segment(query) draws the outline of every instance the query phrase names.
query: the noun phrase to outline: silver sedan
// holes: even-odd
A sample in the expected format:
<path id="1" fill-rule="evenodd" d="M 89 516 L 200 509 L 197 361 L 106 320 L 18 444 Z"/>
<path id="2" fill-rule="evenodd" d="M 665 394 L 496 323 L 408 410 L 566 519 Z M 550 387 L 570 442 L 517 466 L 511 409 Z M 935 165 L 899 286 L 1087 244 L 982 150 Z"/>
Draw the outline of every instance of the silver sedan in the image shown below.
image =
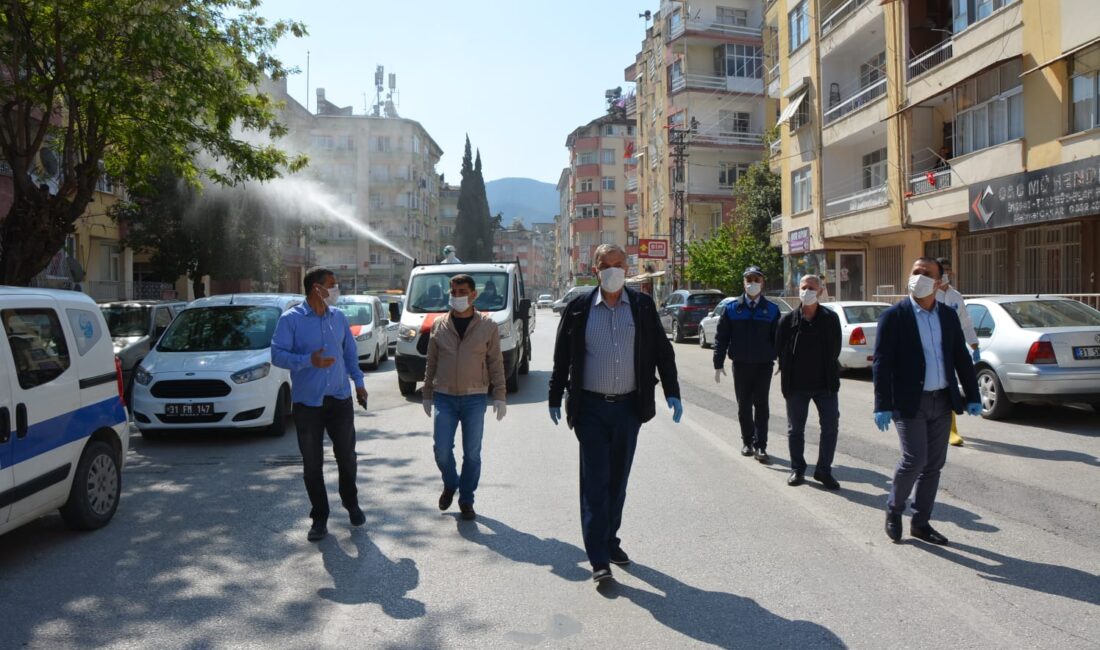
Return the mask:
<path id="1" fill-rule="evenodd" d="M 1001 296 L 966 300 L 966 306 L 979 338 L 981 360 L 976 364 L 983 416 L 992 419 L 1008 417 L 1015 402 L 1087 403 L 1100 412 L 1100 312 L 1077 301 L 1066 298 L 1028 295 L 1024 296 Z"/>

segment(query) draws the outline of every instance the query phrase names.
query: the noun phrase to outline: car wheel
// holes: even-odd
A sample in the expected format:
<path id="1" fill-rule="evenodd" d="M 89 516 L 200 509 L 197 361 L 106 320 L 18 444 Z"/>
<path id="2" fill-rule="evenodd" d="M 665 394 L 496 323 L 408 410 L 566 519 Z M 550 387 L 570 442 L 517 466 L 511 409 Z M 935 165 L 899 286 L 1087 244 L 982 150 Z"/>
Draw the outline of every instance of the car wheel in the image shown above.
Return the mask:
<path id="1" fill-rule="evenodd" d="M 274 419 L 271 425 L 264 431 L 265 435 L 272 437 L 280 437 L 284 435 L 286 431 L 287 412 L 290 399 L 289 389 L 285 385 L 280 388 L 278 397 L 275 406 Z"/>
<path id="2" fill-rule="evenodd" d="M 684 342 L 685 338 L 682 332 L 682 329 L 677 321 L 673 321 L 672 326 L 672 330 L 673 342 L 680 343 Z"/>
<path id="3" fill-rule="evenodd" d="M 984 418 L 996 420 L 1006 417 L 1011 413 L 1013 405 L 1004 394 L 1001 383 L 994 370 L 988 367 L 982 367 L 977 374 L 977 379 L 982 409 L 981 414 Z"/>
<path id="4" fill-rule="evenodd" d="M 381 354 L 381 361 L 383 362 L 388 361 L 388 343 L 383 344 Z"/>
<path id="5" fill-rule="evenodd" d="M 506 380 L 506 391 L 509 393 L 514 393 L 519 390 L 518 377 L 518 367 L 509 374 Z"/>
<path id="6" fill-rule="evenodd" d="M 373 361 L 365 364 L 364 366 L 366 370 L 371 371 L 377 370 L 379 366 L 379 355 L 376 349 L 373 357 Z"/>
<path id="7" fill-rule="evenodd" d="M 89 443 L 78 462 L 68 500 L 59 510 L 64 522 L 71 530 L 90 530 L 100 528 L 108 523 L 117 509 L 121 492 L 121 475 L 116 451 L 110 444 L 98 440 Z"/>
<path id="8" fill-rule="evenodd" d="M 528 342 L 524 347 L 523 356 L 519 368 L 519 374 L 524 375 L 528 375 L 530 368 L 530 343 Z"/>
<path id="9" fill-rule="evenodd" d="M 416 382 L 414 381 L 410 382 L 399 379 L 398 380 L 399 391 L 401 395 L 406 396 L 412 395 L 416 389 Z"/>
<path id="10" fill-rule="evenodd" d="M 700 327 L 699 340 L 699 344 L 701 348 L 706 348 L 710 347 L 707 342 L 706 337 L 705 330 L 701 325 Z"/>

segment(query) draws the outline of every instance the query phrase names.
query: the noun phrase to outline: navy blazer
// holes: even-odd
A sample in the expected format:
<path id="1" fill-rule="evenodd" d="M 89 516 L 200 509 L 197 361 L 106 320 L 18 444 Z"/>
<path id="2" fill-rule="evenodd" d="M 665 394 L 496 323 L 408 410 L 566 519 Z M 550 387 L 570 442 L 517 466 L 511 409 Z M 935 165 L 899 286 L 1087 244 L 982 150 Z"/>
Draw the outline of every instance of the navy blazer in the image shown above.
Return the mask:
<path id="1" fill-rule="evenodd" d="M 873 365 L 873 377 L 875 400 L 874 412 L 899 412 L 902 418 L 915 417 L 920 405 L 925 375 L 925 363 L 920 334 L 913 306 L 908 296 L 884 312 L 879 318 Z M 980 401 L 975 371 L 971 355 L 968 351 L 957 314 L 952 309 L 939 305 L 937 312 L 940 318 L 945 372 L 948 383 L 947 391 L 954 411 L 961 414 L 965 409 L 966 404 Z M 958 390 L 958 382 L 962 385 L 966 401 Z"/>

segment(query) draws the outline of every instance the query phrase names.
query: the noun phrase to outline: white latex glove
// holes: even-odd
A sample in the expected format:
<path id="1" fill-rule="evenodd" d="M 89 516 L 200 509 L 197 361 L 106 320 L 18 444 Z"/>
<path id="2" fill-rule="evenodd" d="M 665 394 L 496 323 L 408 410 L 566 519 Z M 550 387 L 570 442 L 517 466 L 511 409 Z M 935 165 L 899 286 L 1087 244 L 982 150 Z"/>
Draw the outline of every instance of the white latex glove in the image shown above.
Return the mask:
<path id="1" fill-rule="evenodd" d="M 724 368 L 720 368 L 715 370 L 715 375 L 714 377 L 715 383 L 720 383 L 721 377 L 726 375 Z"/>
<path id="2" fill-rule="evenodd" d="M 430 418 L 432 417 L 432 401 L 427 399 L 422 401 L 422 406 L 426 415 Z"/>
<path id="3" fill-rule="evenodd" d="M 507 409 L 506 402 L 503 400 L 494 400 L 493 405 L 493 410 L 496 416 L 496 420 L 501 421 L 505 417 Z"/>

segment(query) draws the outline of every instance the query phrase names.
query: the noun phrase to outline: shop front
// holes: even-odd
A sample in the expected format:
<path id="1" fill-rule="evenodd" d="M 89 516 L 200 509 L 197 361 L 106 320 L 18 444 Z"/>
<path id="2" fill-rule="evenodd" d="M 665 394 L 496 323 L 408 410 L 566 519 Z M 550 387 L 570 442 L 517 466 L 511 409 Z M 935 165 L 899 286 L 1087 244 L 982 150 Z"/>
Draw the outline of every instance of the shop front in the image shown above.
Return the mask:
<path id="1" fill-rule="evenodd" d="M 824 278 L 829 297 L 835 300 L 868 300 L 865 284 L 866 272 L 866 258 L 863 250 L 838 248 L 840 249 L 811 250 L 810 228 L 801 228 L 788 233 L 787 249 L 788 254 L 784 256 L 784 276 L 785 280 L 784 295 L 794 296 L 798 294 L 798 288 L 802 278 L 807 274 L 817 275 Z"/>

